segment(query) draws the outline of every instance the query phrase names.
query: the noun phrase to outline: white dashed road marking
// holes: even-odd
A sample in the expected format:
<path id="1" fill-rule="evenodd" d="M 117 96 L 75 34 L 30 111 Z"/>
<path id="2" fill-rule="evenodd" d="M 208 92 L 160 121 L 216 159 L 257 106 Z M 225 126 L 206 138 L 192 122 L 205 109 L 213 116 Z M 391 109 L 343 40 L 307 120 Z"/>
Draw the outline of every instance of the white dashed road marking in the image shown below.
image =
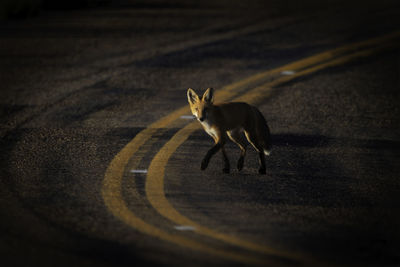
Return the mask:
<path id="1" fill-rule="evenodd" d="M 133 169 L 129 171 L 132 173 L 147 173 L 147 169 Z"/>

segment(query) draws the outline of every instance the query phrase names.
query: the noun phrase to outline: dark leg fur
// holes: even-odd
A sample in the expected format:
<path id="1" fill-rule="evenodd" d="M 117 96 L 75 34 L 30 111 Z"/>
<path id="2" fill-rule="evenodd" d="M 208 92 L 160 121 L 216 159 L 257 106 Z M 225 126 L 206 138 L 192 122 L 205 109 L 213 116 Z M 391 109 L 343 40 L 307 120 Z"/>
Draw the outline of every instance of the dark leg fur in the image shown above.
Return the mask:
<path id="1" fill-rule="evenodd" d="M 260 164 L 259 171 L 258 169 L 259 174 L 266 174 L 266 165 L 265 160 L 264 147 L 257 141 L 261 138 L 256 138 L 258 137 L 254 135 L 247 131 L 246 132 L 246 136 L 248 140 L 252 145 L 258 152 L 259 154 Z"/>
<path id="2" fill-rule="evenodd" d="M 238 171 L 241 171 L 243 169 L 244 161 L 244 157 L 245 156 L 241 155 L 237 163 L 237 167 Z"/>
<path id="3" fill-rule="evenodd" d="M 238 145 L 241 151 L 240 156 L 237 163 L 237 167 L 238 171 L 241 171 L 243 168 L 244 163 L 244 159 L 246 152 L 246 148 L 247 144 L 242 131 L 238 129 L 236 129 L 228 132 L 228 136 L 232 141 Z"/>
<path id="4" fill-rule="evenodd" d="M 266 174 L 266 170 L 265 155 L 263 152 L 259 152 L 260 162 L 259 174 Z"/>
<path id="5" fill-rule="evenodd" d="M 230 171 L 230 166 L 229 159 L 223 146 L 222 149 L 221 147 L 224 162 L 224 166 L 223 171 L 225 173 L 229 173 Z"/>
<path id="6" fill-rule="evenodd" d="M 206 155 L 203 159 L 201 165 L 201 170 L 205 170 L 208 166 L 210 160 L 212 156 L 216 153 L 222 148 L 222 144 L 221 143 L 217 143 L 208 151 Z"/>

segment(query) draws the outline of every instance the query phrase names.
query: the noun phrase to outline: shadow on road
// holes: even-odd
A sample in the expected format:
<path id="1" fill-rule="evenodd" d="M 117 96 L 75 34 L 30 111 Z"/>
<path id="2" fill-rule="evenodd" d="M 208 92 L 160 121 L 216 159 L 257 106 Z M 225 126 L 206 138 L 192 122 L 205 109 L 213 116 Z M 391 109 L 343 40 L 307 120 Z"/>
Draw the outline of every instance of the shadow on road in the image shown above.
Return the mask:
<path id="1" fill-rule="evenodd" d="M 394 171 L 395 165 L 386 161 L 387 155 L 399 152 L 400 142 L 387 140 L 367 140 L 348 138 L 337 138 L 320 135 L 285 134 L 276 134 L 272 136 L 273 147 L 271 155 L 267 160 L 267 177 L 254 177 L 253 170 L 246 169 L 240 173 L 236 172 L 232 175 L 238 176 L 230 179 L 223 179 L 225 183 L 233 189 L 237 190 L 258 203 L 263 205 L 278 204 L 336 208 L 341 207 L 348 207 L 350 202 L 352 206 L 365 207 L 372 207 L 378 202 L 387 203 L 392 196 L 379 196 L 379 192 L 385 188 L 385 184 L 377 185 L 376 176 L 391 177 Z M 246 160 L 245 166 L 252 169 L 258 168 L 251 151 Z M 354 173 L 352 166 L 357 166 L 361 171 Z M 236 157 L 232 155 L 232 161 Z"/>
<path id="2" fill-rule="evenodd" d="M 328 145 L 334 143 L 339 146 L 348 147 L 353 147 L 375 149 L 386 149 L 395 150 L 400 149 L 400 142 L 398 141 L 387 140 L 369 139 L 336 138 L 319 135 L 312 135 L 290 134 L 276 134 L 272 136 L 272 142 L 274 146 L 282 147 L 282 146 L 305 147 L 323 147 Z"/>

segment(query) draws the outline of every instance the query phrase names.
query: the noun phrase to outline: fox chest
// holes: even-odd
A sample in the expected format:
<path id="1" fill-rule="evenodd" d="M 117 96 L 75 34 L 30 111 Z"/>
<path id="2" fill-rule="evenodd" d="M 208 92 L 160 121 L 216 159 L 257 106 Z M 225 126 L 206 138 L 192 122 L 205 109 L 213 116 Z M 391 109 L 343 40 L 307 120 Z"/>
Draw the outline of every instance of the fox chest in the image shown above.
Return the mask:
<path id="1" fill-rule="evenodd" d="M 217 139 L 218 137 L 218 133 L 215 128 L 210 125 L 206 122 L 203 122 L 201 123 L 204 129 L 212 138 Z"/>

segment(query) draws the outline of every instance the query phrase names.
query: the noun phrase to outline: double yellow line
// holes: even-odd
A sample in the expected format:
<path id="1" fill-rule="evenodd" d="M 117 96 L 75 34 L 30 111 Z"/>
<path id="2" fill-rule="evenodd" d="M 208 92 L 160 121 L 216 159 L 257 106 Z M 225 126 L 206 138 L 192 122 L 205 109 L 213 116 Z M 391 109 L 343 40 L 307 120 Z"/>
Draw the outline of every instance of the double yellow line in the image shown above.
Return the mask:
<path id="1" fill-rule="evenodd" d="M 400 31 L 384 36 L 343 46 L 299 60 L 281 67 L 266 71 L 229 85 L 217 91 L 215 96 L 218 101 L 245 101 L 249 103 L 258 104 L 270 94 L 272 88 L 303 76 L 311 74 L 323 69 L 344 64 L 356 59 L 369 56 L 394 45 L 400 36 Z M 189 108 L 185 106 L 173 112 L 150 125 L 139 133 L 114 157 L 106 171 L 103 183 L 102 194 L 105 203 L 108 208 L 116 217 L 137 230 L 141 232 L 175 244 L 231 260 L 246 263 L 261 264 L 265 262 L 255 258 L 221 249 L 215 249 L 177 234 L 171 234 L 144 221 L 129 210 L 121 195 L 121 186 L 125 169 L 129 161 L 154 134 L 161 129 L 169 127 L 179 121 L 181 116 L 189 113 Z M 158 152 L 154 157 L 149 166 L 145 186 L 146 196 L 150 203 L 162 216 L 179 225 L 189 225 L 195 227 L 195 232 L 253 252 L 276 256 L 309 264 L 315 261 L 310 258 L 296 253 L 283 251 L 270 247 L 257 244 L 218 232 L 198 224 L 181 214 L 170 204 L 165 195 L 164 188 L 164 181 L 165 169 L 169 159 L 179 146 L 198 128 L 198 124 L 192 122 L 177 132 Z M 244 88 L 265 82 L 264 83 L 240 95 Z M 284 71 L 292 71 L 292 75 L 279 75 Z"/>

